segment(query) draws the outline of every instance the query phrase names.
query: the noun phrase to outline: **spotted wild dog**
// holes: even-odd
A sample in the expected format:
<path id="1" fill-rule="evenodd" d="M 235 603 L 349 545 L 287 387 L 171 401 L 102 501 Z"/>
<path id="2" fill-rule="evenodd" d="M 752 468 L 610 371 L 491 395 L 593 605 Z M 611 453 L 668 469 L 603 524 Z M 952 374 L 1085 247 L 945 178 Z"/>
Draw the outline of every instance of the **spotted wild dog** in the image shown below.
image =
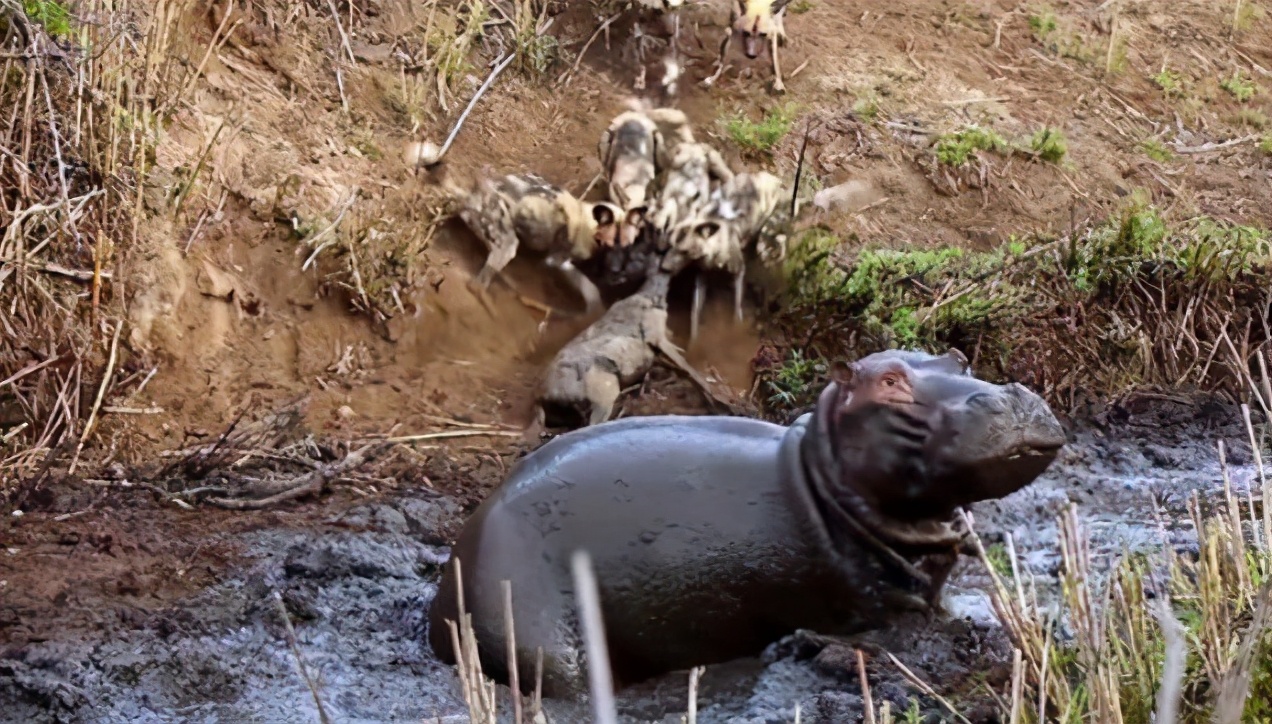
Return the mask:
<path id="1" fill-rule="evenodd" d="M 785 42 L 786 36 L 783 23 L 785 11 L 791 0 L 736 0 L 731 10 L 730 27 L 721 43 L 716 72 L 701 83 L 709 88 L 723 73 L 727 53 L 735 34 L 741 34 L 744 53 L 748 59 L 757 59 L 764 44 L 769 44 L 772 65 L 775 75 L 774 90 L 780 94 L 785 90 L 778 57 L 778 47 Z"/>
<path id="2" fill-rule="evenodd" d="M 603 202 L 586 202 L 533 173 L 511 174 L 493 179 L 484 168 L 474 189 L 463 189 L 448 185 L 451 194 L 458 202 L 458 216 L 488 249 L 488 255 L 482 268 L 469 283 L 485 304 L 485 293 L 494 276 L 499 276 L 521 249 L 528 249 L 544 257 L 544 263 L 565 275 L 584 299 L 589 315 L 598 312 L 603 305 L 596 284 L 575 267 L 575 262 L 591 258 L 600 248 L 615 245 L 622 213 L 614 204 Z"/>

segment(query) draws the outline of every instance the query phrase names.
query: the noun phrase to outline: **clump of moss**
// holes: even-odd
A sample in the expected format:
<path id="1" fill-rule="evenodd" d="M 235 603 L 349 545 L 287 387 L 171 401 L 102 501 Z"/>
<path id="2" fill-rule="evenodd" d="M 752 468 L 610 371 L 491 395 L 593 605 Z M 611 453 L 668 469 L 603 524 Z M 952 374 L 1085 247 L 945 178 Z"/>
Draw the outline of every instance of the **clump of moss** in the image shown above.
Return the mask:
<path id="1" fill-rule="evenodd" d="M 1053 163 L 1058 163 L 1064 158 L 1067 152 L 1067 143 L 1065 137 L 1058 129 L 1044 128 L 1035 133 L 1030 144 L 1033 151 L 1044 160 Z"/>
<path id="2" fill-rule="evenodd" d="M 732 140 L 743 149 L 759 152 L 767 152 L 785 137 L 790 130 L 795 117 L 795 110 L 792 105 L 771 108 L 759 122 L 752 121 L 740 115 L 733 116 L 725 121 L 726 131 Z"/>
<path id="3" fill-rule="evenodd" d="M 993 130 L 973 125 L 952 133 L 943 135 L 936 140 L 935 149 L 937 160 L 943 164 L 956 167 L 966 164 L 978 151 L 1003 152 L 1010 150 L 1010 145 L 1005 138 Z"/>
<path id="4" fill-rule="evenodd" d="M 1261 140 L 1259 146 L 1260 150 L 1265 154 L 1272 155 L 1272 134 L 1267 134 Z"/>
<path id="5" fill-rule="evenodd" d="M 1219 84 L 1221 88 L 1229 93 L 1239 102 L 1243 103 L 1247 101 L 1255 95 L 1257 88 L 1253 81 L 1244 77 L 1237 71 L 1230 77 L 1223 80 Z"/>

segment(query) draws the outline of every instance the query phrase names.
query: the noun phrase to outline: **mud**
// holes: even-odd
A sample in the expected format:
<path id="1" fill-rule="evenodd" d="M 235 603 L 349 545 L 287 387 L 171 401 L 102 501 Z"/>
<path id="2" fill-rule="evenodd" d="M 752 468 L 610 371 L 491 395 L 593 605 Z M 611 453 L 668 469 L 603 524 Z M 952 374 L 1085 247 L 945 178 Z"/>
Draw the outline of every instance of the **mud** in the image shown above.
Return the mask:
<path id="1" fill-rule="evenodd" d="M 342 494 L 324 504 L 323 518 L 301 528 L 289 524 L 287 514 L 239 514 L 201 543 L 226 556 L 226 576 L 205 586 L 194 571 L 155 572 L 140 579 L 128 567 L 110 574 L 115 603 L 84 599 L 81 592 L 15 590 L 31 582 L 12 578 L 23 558 L 48 554 L 49 540 L 69 558 L 93 548 L 95 557 L 127 559 L 148 547 L 122 541 L 102 555 L 100 532 L 122 516 L 170 517 L 133 493 L 91 516 L 55 521 L 59 508 L 81 504 L 75 495 L 9 523 L 0 572 L 6 615 L 0 618 L 0 720 L 17 722 L 318 721 L 318 709 L 297 665 L 274 595 L 280 596 L 296 632 L 299 655 L 332 722 L 467 721 L 454 671 L 436 661 L 425 642 L 425 616 L 448 540 L 479 496 L 458 497 L 426 487 L 427 478 L 370 500 Z M 1058 559 L 1055 517 L 1072 501 L 1078 504 L 1100 567 L 1125 550 L 1146 550 L 1163 544 L 1153 507 L 1163 510 L 1165 520 L 1184 520 L 1183 503 L 1196 489 L 1204 500 L 1222 487 L 1214 442 L 1225 440 L 1233 485 L 1241 493 L 1256 479 L 1238 410 L 1226 404 L 1181 400 L 1135 400 L 1070 422 L 1072 443 L 1042 480 L 1009 498 L 975 506 L 976 527 L 988 544 L 1010 532 L 1043 597 L 1052 599 Z M 842 644 L 821 645 L 796 636 L 772 646 L 762 658 L 707 668 L 699 694 L 699 722 L 794 722 L 796 704 L 803 722 L 855 721 L 862 711 L 854 653 Z M 970 703 L 969 719 L 991 721 L 993 709 L 975 689 L 981 683 L 1000 688 L 1009 675 L 1010 645 L 988 606 L 988 578 L 974 560 L 962 563 L 946 594 L 947 615 L 927 625 L 921 620 L 862 639 L 867 651 L 888 650 L 945 696 Z M 677 722 L 686 708 L 687 675 L 675 674 L 620 693 L 623 722 Z M 875 700 L 888 699 L 902 711 L 916 695 L 924 712 L 939 713 L 883 659 L 872 656 L 868 668 Z M 548 701 L 552 722 L 590 722 L 587 709 Z M 196 579 L 189 592 L 150 606 L 171 576 Z M 1196 540 L 1187 524 L 1164 529 L 1169 545 L 1189 549 Z M 88 627 L 40 626 L 38 619 L 59 610 L 70 619 L 89 620 Z M 433 463 L 432 474 L 472 472 L 476 469 Z"/>

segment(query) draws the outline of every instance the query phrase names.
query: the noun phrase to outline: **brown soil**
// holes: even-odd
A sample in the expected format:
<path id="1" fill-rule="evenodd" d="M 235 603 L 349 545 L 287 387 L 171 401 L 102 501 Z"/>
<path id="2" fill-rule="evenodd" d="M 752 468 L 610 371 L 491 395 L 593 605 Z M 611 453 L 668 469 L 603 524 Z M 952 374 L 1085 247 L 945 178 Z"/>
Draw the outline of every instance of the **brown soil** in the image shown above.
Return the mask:
<path id="1" fill-rule="evenodd" d="M 423 244 L 436 179 L 410 168 L 402 154 L 413 140 L 441 141 L 486 71 L 480 65 L 459 87 L 446 113 L 404 97 L 401 64 L 388 50 L 393 41 L 418 45 L 429 4 L 387 0 L 362 4 L 353 40 L 360 62 L 342 65 L 343 102 L 331 59 L 344 55 L 325 4 L 255 3 L 229 46 L 216 53 L 157 152 L 156 192 L 194 164 L 222 120 L 226 123 L 181 221 L 149 220 L 115 278 L 126 279 L 132 316 L 124 374 L 159 369 L 140 394 L 130 385 L 107 404 L 162 412 L 107 415 L 88 459 L 128 470 L 154 461 L 162 451 L 211 441 L 247 406 L 257 415 L 305 395 L 305 426 L 321 439 L 432 432 L 440 419 L 525 425 L 541 365 L 587 320 L 553 319 L 540 336 L 541 315 L 496 283 L 496 315 L 489 315 L 464 287 L 481 258 L 475 241 L 448 225 Z M 1088 3 L 1052 2 L 1059 27 L 1050 40 L 1081 34 L 1090 60 L 1065 57 L 1034 37 L 1027 12 L 1013 2 L 819 2 L 787 19 L 786 99 L 771 96 L 767 64 L 746 62 L 734 47 L 733 67 L 710 92 L 695 83 L 708 73 L 727 6 L 722 0 L 687 9 L 684 46 L 694 59 L 677 101 L 734 165 L 792 174 L 802 124 L 769 154 L 743 154 L 727 137 L 720 119 L 737 111 L 753 118 L 786 101 L 824 123 L 811 137 L 812 170 L 825 187 L 855 179 L 863 185 L 858 208 L 815 218 L 858 244 L 988 246 L 1016 234 L 1066 228 L 1075 218 L 1102 217 L 1135 187 L 1180 214 L 1198 213 L 1261 227 L 1272 227 L 1272 163 L 1250 142 L 1154 162 L 1139 147 L 1149 137 L 1193 148 L 1255 133 L 1237 117 L 1244 107 L 1271 116 L 1272 20 L 1262 15 L 1230 40 L 1231 8 L 1210 3 L 1123 4 L 1115 16 Z M 119 483 L 45 480 L 16 498 L 24 515 L 0 521 L 0 642 L 17 645 L 163 605 L 217 581 L 239 562 L 231 534 L 257 528 L 317 526 L 354 502 L 400 487 L 435 486 L 474 502 L 533 441 L 476 437 L 399 456 L 399 476 L 379 475 L 337 485 L 328 495 L 264 512 L 186 511 Z M 624 59 L 622 24 L 592 48 L 568 87 L 554 83 L 597 24 L 586 3 L 575 2 L 551 27 L 567 52 L 543 81 L 509 69 L 475 109 L 448 155 L 447 172 L 465 179 L 486 163 L 501 171 L 532 170 L 577 192 L 599 171 L 595 141 L 629 92 L 635 72 Z M 310 252 L 293 232 L 325 227 L 355 187 L 363 193 L 343 223 L 362 229 L 379 220 L 385 236 L 364 253 L 396 253 L 414 268 L 400 289 L 405 312 L 379 324 L 351 310 L 351 292 L 332 283 L 341 264 L 328 253 L 302 271 Z M 925 140 L 969 122 L 984 123 L 1017 140 L 1047 125 L 1064 131 L 1070 151 L 1063 165 L 997 157 L 988 161 L 988 188 L 947 194 L 925 174 Z M 734 328 L 723 288 L 712 296 L 704 339 L 689 356 L 746 395 L 764 331 L 753 322 Z M 676 375 L 659 369 L 623 414 L 704 411 L 700 396 Z M 201 58 L 219 18 L 199 12 L 187 17 L 184 56 Z M 1168 99 L 1150 80 L 1166 63 L 1188 82 L 1185 98 Z M 1238 69 L 1262 88 L 1242 105 L 1217 85 Z M 540 298 L 558 298 L 525 263 L 514 262 L 511 276 Z M 1112 18 L 1127 50 L 1117 73 L 1104 73 Z M 873 123 L 852 110 L 864 98 L 875 98 L 882 113 Z M 427 121 L 414 133 L 408 115 L 414 110 Z M 686 327 L 681 310 L 673 333 L 683 341 Z M 661 75 L 651 57 L 650 80 Z"/>

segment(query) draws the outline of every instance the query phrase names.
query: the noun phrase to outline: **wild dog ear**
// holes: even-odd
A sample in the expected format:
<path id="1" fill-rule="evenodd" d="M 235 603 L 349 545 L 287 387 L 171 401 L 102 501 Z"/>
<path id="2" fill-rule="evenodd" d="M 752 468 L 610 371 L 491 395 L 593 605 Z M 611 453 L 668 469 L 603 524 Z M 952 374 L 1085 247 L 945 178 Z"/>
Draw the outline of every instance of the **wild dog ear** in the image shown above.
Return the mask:
<path id="1" fill-rule="evenodd" d="M 612 209 L 606 203 L 597 203 L 592 206 L 592 215 L 595 222 L 600 226 L 607 226 L 615 223 L 616 219 Z"/>

